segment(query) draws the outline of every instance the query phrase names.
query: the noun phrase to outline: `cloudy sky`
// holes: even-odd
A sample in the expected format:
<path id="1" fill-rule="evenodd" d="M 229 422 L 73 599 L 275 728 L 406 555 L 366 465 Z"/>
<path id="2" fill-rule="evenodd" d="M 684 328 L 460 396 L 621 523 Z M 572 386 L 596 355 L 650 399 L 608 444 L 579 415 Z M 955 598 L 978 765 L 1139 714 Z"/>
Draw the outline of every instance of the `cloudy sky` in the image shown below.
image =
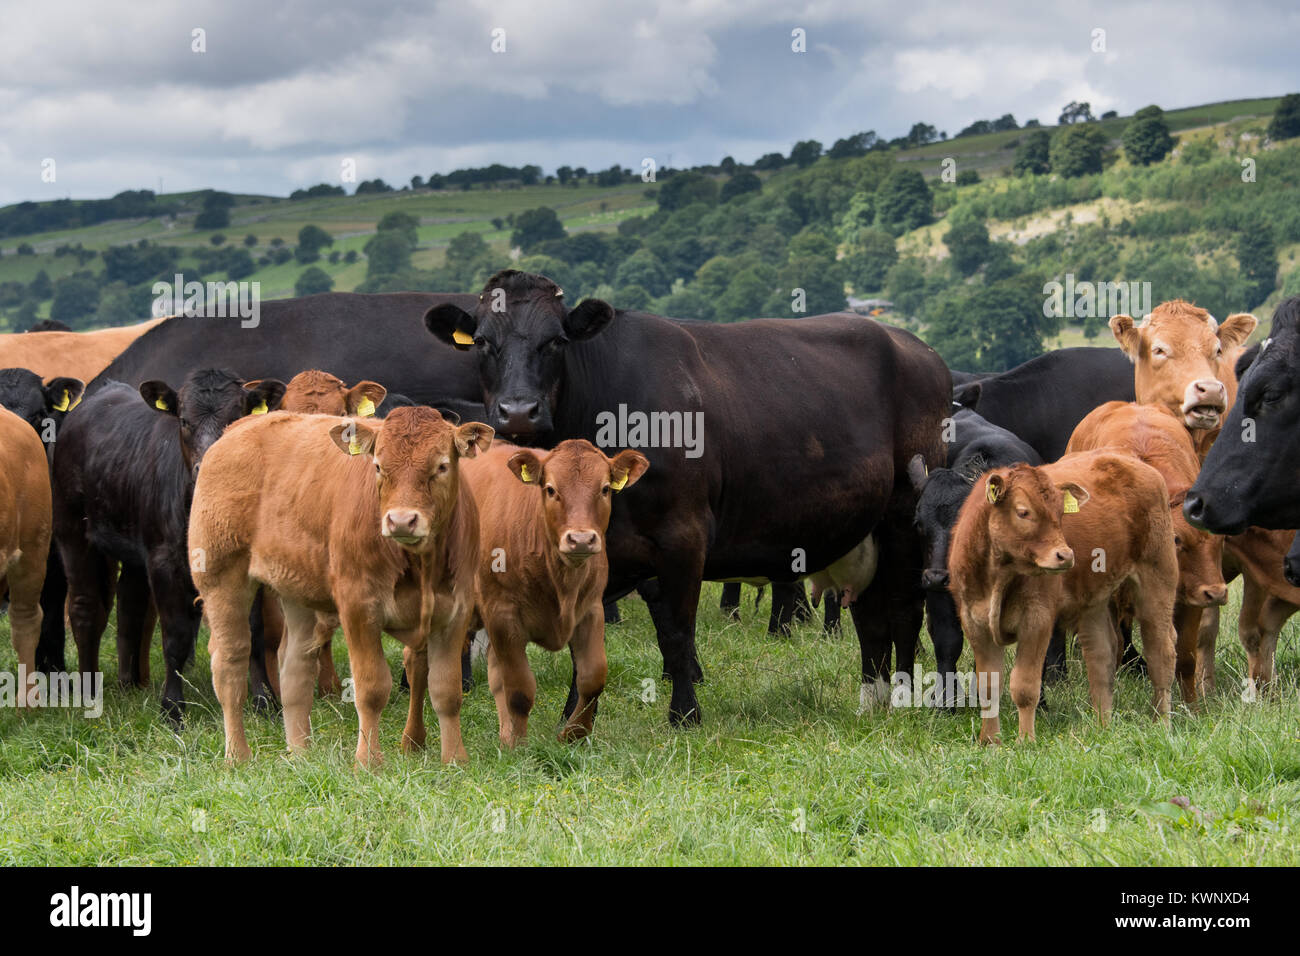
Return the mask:
<path id="1" fill-rule="evenodd" d="M 894 138 L 919 119 L 953 134 L 972 121 L 1008 113 L 1051 123 L 1070 99 L 1126 113 L 1153 101 L 1167 108 L 1300 90 L 1293 40 L 1300 35 L 1300 6 L 1289 0 L 1028 3 L 933 1 L 780 3 L 763 0 L 603 0 L 365 0 L 12 1 L 0 32 L 0 200 L 103 197 L 131 187 L 175 191 L 206 187 L 280 195 L 320 181 L 339 182 L 342 160 L 355 159 L 358 176 L 403 184 L 413 175 L 487 163 L 639 167 L 644 156 L 674 167 L 716 161 L 728 153 L 743 162 L 811 136 L 825 143 L 863 128 Z M 795 29 L 806 31 L 806 53 L 791 51 Z M 41 181 L 45 159 L 55 160 L 55 183 Z M 493 52 L 494 31 L 504 31 L 504 52 Z M 1104 52 L 1093 51 L 1098 30 L 1104 30 Z"/>

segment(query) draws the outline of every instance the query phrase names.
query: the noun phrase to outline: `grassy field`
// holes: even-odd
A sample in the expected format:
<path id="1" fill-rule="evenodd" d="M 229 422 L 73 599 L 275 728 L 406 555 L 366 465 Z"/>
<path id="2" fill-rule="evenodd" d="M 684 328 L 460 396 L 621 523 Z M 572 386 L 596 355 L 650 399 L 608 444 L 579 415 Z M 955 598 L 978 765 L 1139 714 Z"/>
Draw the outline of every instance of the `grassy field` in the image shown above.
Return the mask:
<path id="1" fill-rule="evenodd" d="M 973 743 L 977 716 L 911 709 L 857 716 L 858 645 L 851 634 L 829 639 L 808 625 L 786 640 L 769 637 L 747 589 L 742 624 L 727 623 L 717 609 L 718 585 L 710 585 L 702 602 L 698 640 L 708 681 L 699 688 L 705 726 L 689 731 L 669 730 L 658 653 L 643 605 L 624 601 L 625 623 L 609 628 L 610 679 L 590 742 L 570 747 L 551 738 L 570 675 L 567 655 L 530 654 L 540 683 L 531 739 L 513 753 L 497 749 L 495 712 L 480 663 L 463 715 L 469 766 L 442 767 L 434 752 L 406 758 L 397 751 L 406 699 L 396 692 L 383 720 L 387 764 L 375 774 L 353 770 L 356 718 L 352 705 L 320 700 L 314 709 L 315 749 L 307 757 L 285 757 L 280 723 L 248 713 L 253 760 L 232 770 L 223 764 L 220 716 L 211 688 L 205 635 L 191 673 L 189 724 L 179 737 L 159 718 L 157 693 L 108 690 L 106 712 L 96 721 L 64 712 L 0 711 L 0 864 L 314 864 L 493 863 L 760 864 L 1300 864 L 1293 827 L 1300 821 L 1300 663 L 1294 623 L 1287 626 L 1279 653 L 1280 687 L 1275 698 L 1248 705 L 1237 694 L 1244 655 L 1235 637 L 1236 588 L 1218 651 L 1220 693 L 1198 715 L 1177 704 L 1171 731 L 1158 730 L 1145 716 L 1149 688 L 1138 675 L 1120 676 L 1112 727 L 1099 730 L 1088 710 L 1082 664 L 1073 650 L 1068 679 L 1049 689 L 1050 708 L 1038 721 L 1038 743 L 982 750 Z M 0 670 L 14 670 L 6 623 L 0 624 Z M 1003 700 L 1003 738 L 1014 740 L 1014 707 Z M 112 641 L 106 638 L 102 666 L 115 674 Z M 658 684 L 658 700 L 642 702 L 645 679 Z M 336 642 L 341 673 L 346 674 L 346 651 Z M 395 671 L 401 658 L 394 642 L 388 652 Z M 154 681 L 162 666 L 155 642 Z M 933 665 L 927 641 L 921 666 Z"/>

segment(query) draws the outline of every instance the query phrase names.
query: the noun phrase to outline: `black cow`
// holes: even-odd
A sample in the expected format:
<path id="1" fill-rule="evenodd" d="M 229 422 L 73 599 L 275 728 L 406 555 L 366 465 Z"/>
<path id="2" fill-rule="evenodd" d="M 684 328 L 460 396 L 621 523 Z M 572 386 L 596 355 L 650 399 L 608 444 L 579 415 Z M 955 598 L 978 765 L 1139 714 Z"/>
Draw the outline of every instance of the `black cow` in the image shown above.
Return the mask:
<path id="1" fill-rule="evenodd" d="M 1275 312 L 1270 336 L 1260 346 L 1248 368 L 1242 368 L 1250 353 L 1240 358 L 1237 368 L 1242 371 L 1236 399 L 1183 504 L 1184 513 L 1192 524 L 1220 534 L 1239 534 L 1251 526 L 1277 530 L 1300 528 L 1300 486 L 1296 485 L 1300 467 L 1300 448 L 1294 437 L 1300 433 L 1300 295 L 1281 301 Z"/>
<path id="2" fill-rule="evenodd" d="M 845 556 L 870 534 L 880 549 L 879 574 L 851 608 L 861 644 L 864 700 L 886 697 L 891 651 L 897 651 L 897 669 L 910 674 L 922 613 L 920 543 L 911 526 L 915 495 L 906 476 L 907 462 L 917 454 L 936 467 L 944 458 L 939 424 L 950 406 L 951 378 L 939 355 L 908 332 L 851 314 L 724 324 L 680 322 L 650 315 L 618 313 L 605 302 L 588 299 L 569 310 L 558 287 L 546 278 L 509 269 L 490 278 L 472 314 L 451 303 L 430 309 L 425 321 L 435 337 L 475 354 L 489 423 L 506 436 L 545 444 L 582 437 L 604 446 L 637 444 L 652 464 L 633 492 L 615 498 L 609 533 L 611 595 L 619 596 L 647 577 L 657 578 L 659 596 L 649 604 L 672 687 L 670 718 L 674 724 L 701 720 L 693 683 L 701 674 L 693 643 L 701 580 L 756 577 L 789 582 Z M 636 426 L 629 413 L 676 415 L 678 445 L 686 442 L 685 425 L 703 423 L 705 441 L 693 449 L 640 441 L 618 424 Z"/>
<path id="3" fill-rule="evenodd" d="M 1032 447 L 1045 462 L 1054 462 L 1063 455 L 1073 430 L 1086 415 L 1098 406 L 1112 400 L 1130 402 L 1135 400 L 1134 368 L 1127 356 L 1118 348 L 1079 347 L 1056 350 L 1034 358 L 1006 372 L 969 382 L 954 389 L 953 399 L 957 404 L 975 409 L 985 420 L 1008 430 Z"/>
<path id="4" fill-rule="evenodd" d="M 204 453 L 230 423 L 241 416 L 275 409 L 284 393 L 284 383 L 266 378 L 247 390 L 232 372 L 203 368 L 188 375 L 178 393 L 163 381 L 147 381 L 137 389 L 122 383 L 107 384 L 67 416 L 54 466 L 54 534 L 66 569 L 70 599 L 68 611 L 82 672 L 97 671 L 100 644 L 112 598 L 112 565 L 119 561 L 119 681 L 125 685 L 142 683 L 150 636 L 142 627 L 151 596 L 161 622 L 166 673 L 162 702 L 164 713 L 178 725 L 185 710 L 181 670 L 192 655 L 202 615 L 190 574 L 191 560 L 186 541 L 194 479 Z"/>
<path id="5" fill-rule="evenodd" d="M 954 412 L 946 437 L 950 438 L 946 467 L 927 471 L 919 456 L 909 464 L 909 476 L 919 495 L 916 511 L 916 524 L 925 540 L 925 569 L 922 575 L 922 584 L 926 591 L 926 608 L 928 627 L 935 649 L 937 671 L 942 680 L 940 686 L 951 692 L 957 663 L 962 651 L 963 635 L 957 610 L 948 586 L 948 555 L 949 537 L 974 481 L 986 470 L 1022 462 L 1037 466 L 1043 462 L 1035 450 L 1008 430 L 992 424 L 970 409 L 962 408 Z M 952 706 L 952 696 L 946 695 L 945 706 Z M 1056 649 L 1063 655 L 1063 641 Z"/>
<path id="6" fill-rule="evenodd" d="M 0 405 L 29 423 L 45 443 L 47 458 L 52 464 L 59 429 L 67 413 L 81 399 L 85 384 L 77 378 L 57 377 L 45 384 L 39 376 L 26 368 L 0 369 Z M 64 606 L 66 595 L 66 582 L 57 549 L 51 548 L 48 556 L 46 574 L 39 602 L 43 612 L 41 634 L 36 653 L 36 667 L 47 674 L 62 672 L 66 669 L 65 655 Z"/>
<path id="7" fill-rule="evenodd" d="M 767 630 L 770 635 L 788 635 L 794 622 L 809 620 L 813 613 L 808 600 L 806 588 L 800 583 L 773 582 L 771 586 L 772 601 Z M 731 620 L 739 620 L 741 585 L 738 581 L 724 584 L 719 604 L 720 610 Z M 754 605 L 757 608 L 763 597 L 764 586 L 757 586 Z M 831 603 L 827 603 L 828 618 Z"/>

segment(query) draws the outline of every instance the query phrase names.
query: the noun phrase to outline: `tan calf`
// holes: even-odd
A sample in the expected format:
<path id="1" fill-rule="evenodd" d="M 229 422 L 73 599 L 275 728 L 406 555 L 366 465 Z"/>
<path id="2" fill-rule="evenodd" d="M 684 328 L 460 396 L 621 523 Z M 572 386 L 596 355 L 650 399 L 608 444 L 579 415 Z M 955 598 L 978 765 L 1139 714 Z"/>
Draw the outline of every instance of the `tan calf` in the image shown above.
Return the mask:
<path id="1" fill-rule="evenodd" d="M 377 722 L 391 692 L 392 678 L 381 646 L 381 630 L 401 640 L 412 691 L 402 749 L 424 745 L 423 695 L 426 687 L 438 717 L 443 762 L 467 759 L 460 728 L 460 658 L 467 625 L 473 611 L 475 568 L 478 556 L 478 512 L 468 483 L 459 480 L 459 462 L 489 448 L 493 430 L 477 422 L 454 427 L 431 408 L 404 406 L 382 421 L 278 413 L 242 420 L 210 448 L 197 481 L 189 529 L 190 552 L 203 555 L 202 569 L 193 572 L 212 634 L 213 681 L 225 720 L 227 759 L 238 760 L 249 756 L 242 717 L 250 643 L 248 615 L 255 586 L 264 584 L 282 598 L 288 633 L 280 673 L 287 741 L 295 752 L 308 746 L 317 651 L 312 642 L 318 612 L 338 615 L 347 642 L 360 726 L 356 760 L 369 767 L 382 761 Z"/>
<path id="2" fill-rule="evenodd" d="M 950 545 L 949 576 L 965 633 L 973 648 L 982 686 L 1000 692 L 1005 646 L 1018 644 L 1009 689 L 1018 710 L 1020 739 L 1033 739 L 1043 663 L 1054 622 L 1078 633 L 1088 674 L 1091 703 L 1103 724 L 1108 721 L 1112 705 L 1119 642 L 1111 602 L 1130 609 L 1139 623 L 1153 691 L 1152 706 L 1158 719 L 1168 720 L 1174 660 L 1173 610 L 1178 572 L 1166 488 L 1159 472 L 1132 458 L 1107 452 L 1091 452 L 1066 456 L 1052 466 L 999 468 L 978 479 L 960 513 Z M 984 716 L 980 737 L 983 744 L 1000 741 L 998 716 Z"/>
<path id="3" fill-rule="evenodd" d="M 44 445 L 29 423 L 0 406 L 0 446 L 3 465 L 0 469 L 0 576 L 9 589 L 11 635 L 20 668 L 30 681 L 36 671 L 35 653 L 40 634 L 42 615 L 40 602 L 52 532 L 52 505 L 49 469 Z M 26 698 L 28 686 L 18 686 L 16 690 Z"/>
<path id="4" fill-rule="evenodd" d="M 489 635 L 488 665 L 489 685 L 498 707 L 500 742 L 511 748 L 524 738 L 537 684 L 527 661 L 526 648 L 531 641 L 555 652 L 569 647 L 574 660 L 578 701 L 560 732 L 561 739 L 576 740 L 591 733 L 597 700 L 606 682 L 606 665 L 602 597 L 608 577 L 608 559 L 604 545 L 613 494 L 633 485 L 649 466 L 641 453 L 625 449 L 611 459 L 586 440 L 569 440 L 547 453 L 500 443 L 474 461 L 463 464 L 461 477 L 472 486 L 479 507 L 480 547 L 477 581 L 478 613 Z"/>

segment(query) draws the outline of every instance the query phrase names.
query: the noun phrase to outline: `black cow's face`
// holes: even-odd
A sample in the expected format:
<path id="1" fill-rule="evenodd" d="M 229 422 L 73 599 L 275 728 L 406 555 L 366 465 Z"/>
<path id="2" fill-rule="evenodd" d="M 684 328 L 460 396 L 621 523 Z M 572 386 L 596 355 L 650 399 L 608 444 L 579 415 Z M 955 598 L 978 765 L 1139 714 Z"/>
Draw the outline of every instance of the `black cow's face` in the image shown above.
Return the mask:
<path id="1" fill-rule="evenodd" d="M 1295 480 L 1300 457 L 1294 438 L 1300 427 L 1300 369 L 1296 365 L 1300 346 L 1300 331 L 1293 322 L 1280 323 L 1275 319 L 1274 336 L 1262 347 L 1240 383 L 1236 399 L 1194 485 L 1184 500 L 1184 514 L 1192 524 L 1219 534 L 1239 534 L 1252 525 L 1276 530 L 1300 527 L 1300 497 Z M 1300 320 L 1300 296 L 1279 305 L 1279 316 L 1290 305 L 1294 318 Z"/>
<path id="2" fill-rule="evenodd" d="M 285 384 L 275 379 L 264 379 L 245 387 L 244 382 L 230 372 L 214 369 L 205 369 L 190 373 L 178 393 L 162 381 L 150 381 L 140 385 L 140 394 L 149 405 L 162 413 L 176 418 L 182 455 L 186 466 L 192 476 L 196 476 L 203 456 L 228 425 L 244 415 L 265 413 L 277 409 L 285 391 Z"/>
<path id="3" fill-rule="evenodd" d="M 946 591 L 949 582 L 948 563 L 949 539 L 961 508 L 970 492 L 973 483 L 969 474 L 946 468 L 938 468 L 930 472 L 920 483 L 920 495 L 915 514 L 915 524 L 924 541 L 925 562 L 921 582 L 927 591 Z"/>
<path id="4" fill-rule="evenodd" d="M 474 350 L 477 354 L 483 399 L 490 424 L 503 435 L 529 439 L 552 431 L 554 407 L 565 371 L 565 351 L 571 342 L 589 338 L 600 332 L 614 316 L 614 309 L 603 301 L 587 299 L 571 310 L 564 305 L 563 292 L 549 278 L 507 269 L 488 280 L 473 315 L 450 303 L 435 307 L 425 315 L 426 326 L 436 337 L 461 350 Z"/>
<path id="5" fill-rule="evenodd" d="M 0 405 L 29 423 L 47 445 L 56 440 L 57 430 L 67 412 L 79 402 L 84 390 L 84 383 L 79 379 L 64 377 L 53 378 L 47 385 L 34 373 L 26 369 L 13 368 L 0 370 Z"/>

